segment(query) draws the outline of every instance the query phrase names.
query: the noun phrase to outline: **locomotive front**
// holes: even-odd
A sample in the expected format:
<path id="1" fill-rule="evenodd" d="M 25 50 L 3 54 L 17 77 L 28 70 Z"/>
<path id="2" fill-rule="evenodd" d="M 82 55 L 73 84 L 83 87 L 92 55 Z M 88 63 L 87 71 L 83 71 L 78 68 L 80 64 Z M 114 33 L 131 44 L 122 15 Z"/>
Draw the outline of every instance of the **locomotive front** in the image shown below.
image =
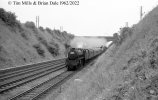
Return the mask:
<path id="1" fill-rule="evenodd" d="M 74 70 L 78 68 L 78 66 L 79 68 L 81 64 L 82 66 L 82 61 L 84 57 L 84 53 L 83 50 L 82 50 L 78 48 L 71 48 L 69 52 L 68 53 L 68 58 L 66 60 L 67 69 L 70 70 L 74 69 Z"/>

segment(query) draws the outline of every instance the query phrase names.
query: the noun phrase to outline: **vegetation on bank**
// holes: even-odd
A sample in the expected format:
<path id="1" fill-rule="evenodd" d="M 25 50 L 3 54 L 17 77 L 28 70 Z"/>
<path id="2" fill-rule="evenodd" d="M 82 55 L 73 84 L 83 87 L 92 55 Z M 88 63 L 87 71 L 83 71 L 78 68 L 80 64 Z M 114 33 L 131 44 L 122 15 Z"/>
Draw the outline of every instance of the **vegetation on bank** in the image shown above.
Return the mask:
<path id="1" fill-rule="evenodd" d="M 65 48 L 65 44 L 69 44 L 70 40 L 74 38 L 74 35 L 71 34 L 66 32 L 66 31 L 61 32 L 60 30 L 55 29 L 53 30 L 49 28 L 44 28 L 41 26 L 38 28 L 36 27 L 34 22 L 28 21 L 25 23 L 21 23 L 16 19 L 16 15 L 14 13 L 5 11 L 3 8 L 0 8 L 0 27 L 2 30 L 0 33 L 0 37 L 2 41 L 0 41 L 3 48 L 5 48 L 5 45 L 13 45 L 9 47 L 6 47 L 9 49 L 3 49 L 5 50 L 7 54 L 12 55 L 17 54 L 12 58 L 13 57 L 7 58 L 14 63 L 11 64 L 18 63 L 24 63 L 17 59 L 20 59 L 19 55 L 21 56 L 25 63 L 33 62 L 40 59 L 49 59 L 60 56 L 65 56 L 64 53 L 67 48 Z M 3 55 L 0 55 L 0 58 L 6 59 L 5 58 Z M 13 41 L 9 44 L 7 44 L 11 41 Z M 12 48 L 15 48 L 15 50 L 12 50 Z M 6 61 L 4 59 L 2 63 Z M 10 39 L 5 39 L 8 38 Z"/>
<path id="2" fill-rule="evenodd" d="M 4 21 L 7 25 L 14 27 L 18 25 L 19 25 L 19 24 L 16 19 L 16 15 L 15 14 L 11 12 L 7 12 L 2 8 L 0 8 L 0 20 L 1 18 L 3 22 Z"/>
<path id="3" fill-rule="evenodd" d="M 137 24 L 132 27 L 126 27 L 121 29 L 119 34 L 113 34 L 117 38 L 114 45 L 110 46 L 112 47 L 100 57 L 97 59 L 99 59 L 86 73 L 81 75 L 75 79 L 74 79 L 72 83 L 67 90 L 58 97 L 57 100 L 65 99 L 70 100 L 75 100 L 73 99 L 82 100 L 137 100 L 158 100 L 158 6 L 150 12 Z"/>

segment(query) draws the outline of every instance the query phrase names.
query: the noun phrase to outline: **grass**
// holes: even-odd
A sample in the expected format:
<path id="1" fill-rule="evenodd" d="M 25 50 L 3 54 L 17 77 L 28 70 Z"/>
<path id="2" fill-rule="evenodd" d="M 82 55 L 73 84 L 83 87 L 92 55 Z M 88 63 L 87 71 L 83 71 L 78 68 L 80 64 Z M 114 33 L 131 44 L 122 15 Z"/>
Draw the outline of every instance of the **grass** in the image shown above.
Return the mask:
<path id="1" fill-rule="evenodd" d="M 131 33 L 131 30 L 125 30 L 125 33 L 128 32 L 133 35 L 125 36 L 126 38 L 120 45 L 116 46 L 101 56 L 97 62 L 84 74 L 80 76 L 79 75 L 79 79 L 83 81 L 79 82 L 74 80 L 67 90 L 62 93 L 57 99 L 58 100 L 64 99 L 69 100 L 105 100 L 157 100 L 158 96 L 158 86 L 157 82 L 158 78 L 158 41 L 157 43 L 158 35 L 158 7 L 156 7 L 137 24 L 134 27 Z"/>
<path id="2" fill-rule="evenodd" d="M 73 35 L 72 34 L 68 34 L 66 31 L 62 32 L 58 30 L 57 32 L 49 28 L 49 29 L 51 33 L 47 32 L 47 30 L 41 26 L 38 28 L 37 29 L 34 23 L 35 22 L 28 21 L 25 23 L 21 23 L 16 19 L 16 15 L 14 13 L 10 12 L 7 11 L 2 8 L 0 8 L 0 39 L 1 41 L 0 42 L 3 46 L 5 48 L 4 51 L 6 56 L 2 57 L 3 54 L 0 55 L 1 57 L 1 61 L 4 60 L 1 63 L 1 65 L 6 65 L 7 67 L 18 66 L 29 63 L 34 63 L 46 60 L 49 60 L 54 59 L 58 57 L 64 57 L 65 48 L 64 44 L 69 42 L 73 37 Z M 1 66 L 0 66 L 1 69 L 3 67 Z M 6 62 L 4 62 L 5 59 Z"/>

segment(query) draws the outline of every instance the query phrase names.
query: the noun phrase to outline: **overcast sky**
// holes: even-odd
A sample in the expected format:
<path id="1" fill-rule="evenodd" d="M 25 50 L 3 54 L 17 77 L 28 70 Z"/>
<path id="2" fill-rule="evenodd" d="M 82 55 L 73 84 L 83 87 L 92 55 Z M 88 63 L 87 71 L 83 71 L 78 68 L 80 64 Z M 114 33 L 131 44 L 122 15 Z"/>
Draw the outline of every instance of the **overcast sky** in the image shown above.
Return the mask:
<path id="1" fill-rule="evenodd" d="M 64 30 L 70 33 L 80 36 L 108 36 L 113 34 L 114 33 L 119 31 L 119 28 L 125 26 L 125 23 L 128 22 L 130 26 L 134 24 L 139 23 L 138 22 L 140 18 L 140 7 L 142 4 L 143 8 L 143 12 L 147 13 L 151 10 L 158 4 L 158 0 L 79 0 L 79 5 L 60 5 L 60 1 L 63 1 L 61 0 L 30 0 L 31 1 L 29 2 L 38 1 L 45 1 L 49 2 L 51 1 L 55 1 L 59 3 L 58 5 L 49 5 L 51 4 L 45 5 L 32 5 L 34 4 L 26 5 L 22 5 L 22 1 L 29 1 L 29 0 L 0 0 L 0 8 L 4 8 L 5 10 L 13 12 L 17 15 L 17 19 L 21 21 L 23 23 L 27 21 L 34 21 L 35 23 L 35 19 L 37 15 L 40 16 L 40 26 L 47 27 L 54 29 L 54 28 L 59 29 L 62 25 Z M 13 3 L 17 1 L 21 2 L 21 4 L 17 5 Z M 70 2 L 74 0 L 66 0 Z"/>

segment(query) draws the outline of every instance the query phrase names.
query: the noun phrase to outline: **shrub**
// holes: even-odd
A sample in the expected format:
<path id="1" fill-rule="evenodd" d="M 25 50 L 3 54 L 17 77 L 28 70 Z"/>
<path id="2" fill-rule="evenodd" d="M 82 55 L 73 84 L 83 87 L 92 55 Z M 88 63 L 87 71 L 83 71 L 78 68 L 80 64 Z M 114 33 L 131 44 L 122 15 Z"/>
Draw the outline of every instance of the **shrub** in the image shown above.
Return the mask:
<path id="1" fill-rule="evenodd" d="M 56 56 L 59 55 L 59 45 L 53 42 L 48 43 L 43 37 L 39 36 L 37 36 L 38 40 L 43 44 L 52 55 L 52 56 Z"/>
<path id="2" fill-rule="evenodd" d="M 27 21 L 25 24 L 26 27 L 31 29 L 34 33 L 38 34 L 38 31 L 34 23 L 35 22 Z"/>
<path id="3" fill-rule="evenodd" d="M 121 28 L 120 31 L 120 35 L 119 35 L 116 33 L 114 33 L 113 37 L 115 38 L 114 43 L 118 45 L 119 43 L 119 45 L 123 43 L 124 40 L 125 42 L 125 40 L 133 35 L 133 28 L 127 27 L 123 27 L 125 28 Z"/>
<path id="4" fill-rule="evenodd" d="M 38 35 L 37 36 L 38 41 L 42 43 L 43 45 L 47 46 L 49 44 L 47 42 L 42 36 Z"/>
<path id="5" fill-rule="evenodd" d="M 34 23 L 34 22 L 27 21 L 25 24 L 26 27 L 28 28 L 35 29 L 36 27 Z"/>
<path id="6" fill-rule="evenodd" d="M 45 57 L 45 52 L 41 47 L 39 44 L 36 44 L 32 46 L 36 49 L 36 50 L 39 55 L 43 57 Z"/>
<path id="7" fill-rule="evenodd" d="M 24 39 L 29 40 L 29 39 L 25 32 L 22 32 L 21 35 Z"/>
<path id="8" fill-rule="evenodd" d="M 66 43 L 64 44 L 65 48 L 66 49 L 70 47 L 70 45 Z"/>
<path id="9" fill-rule="evenodd" d="M 23 27 L 20 27 L 19 29 L 19 33 L 20 32 L 22 37 L 26 40 L 29 40 L 29 38 L 27 34 L 26 29 L 25 31 Z"/>
<path id="10" fill-rule="evenodd" d="M 60 34 L 61 33 L 60 30 L 55 30 L 57 29 L 53 30 L 56 34 Z"/>
<path id="11" fill-rule="evenodd" d="M 59 55 L 59 49 L 57 48 L 55 48 L 51 46 L 47 46 L 48 51 L 53 55 L 51 56 L 55 56 Z"/>
<path id="12" fill-rule="evenodd" d="M 47 27 L 46 30 L 48 33 L 52 33 L 52 30 L 51 29 Z"/>
<path id="13" fill-rule="evenodd" d="M 44 32 L 45 31 L 43 27 L 41 26 L 40 25 L 39 29 Z"/>
<path id="14" fill-rule="evenodd" d="M 49 45 L 46 46 L 48 50 L 52 55 L 52 56 L 56 56 L 59 55 L 59 45 L 57 43 L 51 42 L 50 41 Z"/>
<path id="15" fill-rule="evenodd" d="M 114 33 L 113 35 L 114 41 L 113 42 L 118 45 L 119 43 L 120 45 L 120 35 L 119 37 L 118 33 Z"/>
<path id="16" fill-rule="evenodd" d="M 8 25 L 13 27 L 14 26 L 18 26 L 19 25 L 16 19 L 16 18 L 15 14 L 11 12 L 7 12 L 2 8 L 0 8 L 0 19 L 2 19 L 2 21 L 6 23 Z"/>
<path id="17" fill-rule="evenodd" d="M 125 39 L 133 34 L 133 29 L 128 27 L 123 27 L 125 28 L 122 28 L 120 32 L 120 36 L 122 40 L 122 41 L 127 40 Z"/>

